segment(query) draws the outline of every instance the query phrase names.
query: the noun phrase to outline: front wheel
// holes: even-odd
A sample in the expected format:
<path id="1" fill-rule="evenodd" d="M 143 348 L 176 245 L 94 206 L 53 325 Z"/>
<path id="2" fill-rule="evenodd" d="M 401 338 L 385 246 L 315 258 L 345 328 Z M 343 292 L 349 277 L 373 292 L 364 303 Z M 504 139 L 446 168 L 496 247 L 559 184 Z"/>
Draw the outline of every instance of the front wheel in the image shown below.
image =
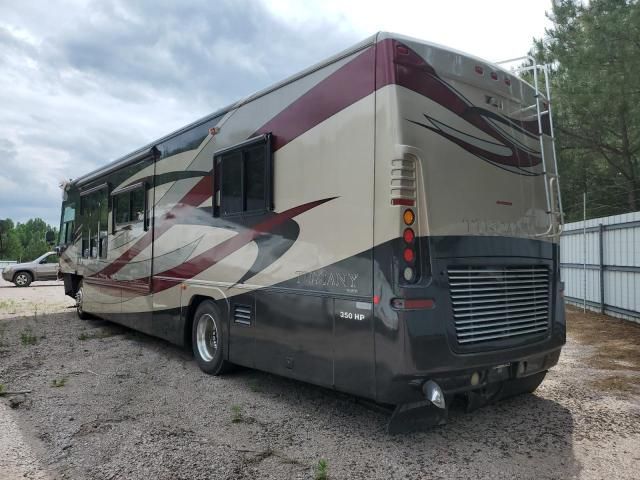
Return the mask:
<path id="1" fill-rule="evenodd" d="M 33 276 L 28 272 L 20 272 L 15 275 L 13 282 L 17 287 L 27 287 L 31 284 L 33 280 Z"/>
<path id="2" fill-rule="evenodd" d="M 82 320 L 86 320 L 91 318 L 90 314 L 86 313 L 84 310 L 84 294 L 83 283 L 82 280 L 79 284 L 78 289 L 75 296 L 76 300 L 76 310 L 78 317 Z"/>
<path id="3" fill-rule="evenodd" d="M 197 363 L 201 370 L 208 374 L 215 375 L 219 375 L 228 371 L 231 366 L 229 362 L 224 359 L 225 334 L 223 330 L 223 318 L 218 309 L 212 301 L 207 300 L 201 303 L 196 310 L 192 327 L 192 348 Z"/>

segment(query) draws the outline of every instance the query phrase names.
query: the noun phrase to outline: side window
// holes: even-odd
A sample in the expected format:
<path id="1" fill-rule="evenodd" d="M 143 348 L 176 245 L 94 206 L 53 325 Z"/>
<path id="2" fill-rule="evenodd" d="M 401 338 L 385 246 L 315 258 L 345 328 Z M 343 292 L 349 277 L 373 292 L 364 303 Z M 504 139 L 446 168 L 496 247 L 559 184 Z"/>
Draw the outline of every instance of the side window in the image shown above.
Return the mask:
<path id="1" fill-rule="evenodd" d="M 130 193 L 126 192 L 128 193 L 119 194 L 114 197 L 115 215 L 115 225 L 128 223 L 131 221 L 130 214 Z"/>
<path id="2" fill-rule="evenodd" d="M 118 192 L 113 194 L 113 205 L 114 231 L 124 226 L 137 224 L 143 222 L 146 230 L 147 209 L 146 200 L 147 193 L 145 184 L 141 183 L 132 186 L 123 191 Z"/>
<path id="3" fill-rule="evenodd" d="M 51 264 L 56 263 L 58 263 L 59 260 L 58 255 L 54 254 L 48 255 L 50 256 L 45 257 L 41 263 Z"/>
<path id="4" fill-rule="evenodd" d="M 80 205 L 81 231 L 81 255 L 85 258 L 107 258 L 108 218 L 108 185 L 104 184 L 97 187 L 92 188 L 85 192 L 81 192 Z M 74 221 L 65 222 L 65 236 L 68 241 L 72 243 L 74 232 Z"/>
<path id="5" fill-rule="evenodd" d="M 272 160 L 270 133 L 214 155 L 214 215 L 223 217 L 246 214 L 256 214 L 263 213 L 272 209 Z"/>
<path id="6" fill-rule="evenodd" d="M 221 158 L 221 200 L 221 212 L 222 216 L 227 216 L 243 212 L 242 183 L 242 152 L 232 153 Z"/>
<path id="7" fill-rule="evenodd" d="M 75 229 L 75 215 L 76 217 L 75 202 L 71 202 L 65 206 L 63 211 L 62 226 L 60 232 L 60 236 L 59 243 L 67 245 L 73 243 L 73 236 Z"/>

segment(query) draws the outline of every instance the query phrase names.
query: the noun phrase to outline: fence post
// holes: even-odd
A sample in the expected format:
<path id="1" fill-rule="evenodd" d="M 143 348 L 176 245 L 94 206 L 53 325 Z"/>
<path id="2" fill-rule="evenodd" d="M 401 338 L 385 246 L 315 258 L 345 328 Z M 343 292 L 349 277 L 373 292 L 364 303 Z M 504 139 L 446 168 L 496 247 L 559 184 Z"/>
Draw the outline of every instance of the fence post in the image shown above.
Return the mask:
<path id="1" fill-rule="evenodd" d="M 604 294 L 605 290 L 604 285 L 604 250 L 603 246 L 604 232 L 604 226 L 601 222 L 599 225 L 599 268 L 600 290 L 600 310 L 603 315 L 605 312 L 605 299 Z"/>

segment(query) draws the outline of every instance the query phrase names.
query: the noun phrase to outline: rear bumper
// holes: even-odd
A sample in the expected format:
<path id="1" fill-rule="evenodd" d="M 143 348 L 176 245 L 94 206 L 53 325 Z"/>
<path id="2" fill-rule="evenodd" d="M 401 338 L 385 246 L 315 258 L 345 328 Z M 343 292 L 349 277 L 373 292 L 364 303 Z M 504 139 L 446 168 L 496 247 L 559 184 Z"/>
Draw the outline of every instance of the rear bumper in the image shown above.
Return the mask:
<path id="1" fill-rule="evenodd" d="M 405 298 L 428 298 L 434 300 L 435 307 L 429 310 L 395 311 L 382 302 L 376 320 L 376 400 L 383 403 L 400 404 L 424 400 L 421 387 L 428 379 L 437 382 L 445 394 L 457 394 L 479 389 L 501 381 L 527 377 L 556 366 L 566 338 L 566 327 L 560 278 L 557 270 L 558 250 L 556 245 L 536 240 L 467 237 L 450 239 L 430 239 L 430 276 L 422 285 L 401 290 L 400 295 Z M 471 345 L 461 344 L 457 339 L 447 268 L 461 265 L 517 266 L 522 265 L 546 266 L 549 270 L 548 313 L 548 328 L 545 332 L 493 340 Z"/>

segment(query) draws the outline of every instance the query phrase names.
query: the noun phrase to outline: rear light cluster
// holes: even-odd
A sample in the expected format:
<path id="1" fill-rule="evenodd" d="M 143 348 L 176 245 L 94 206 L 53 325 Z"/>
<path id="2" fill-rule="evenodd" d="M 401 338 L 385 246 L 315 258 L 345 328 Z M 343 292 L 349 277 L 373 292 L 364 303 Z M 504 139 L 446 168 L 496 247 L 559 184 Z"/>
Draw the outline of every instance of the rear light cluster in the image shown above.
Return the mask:
<path id="1" fill-rule="evenodd" d="M 484 75 L 484 69 L 481 65 L 476 65 L 474 68 L 475 73 L 479 75 Z M 490 71 L 490 78 L 495 81 L 499 81 L 499 76 L 497 72 L 493 71 Z M 511 81 L 509 77 L 505 76 L 504 81 L 505 85 L 510 86 L 511 86 Z"/>
<path id="2" fill-rule="evenodd" d="M 415 222 L 415 215 L 412 209 L 406 209 L 403 214 L 403 220 L 405 227 L 403 233 L 403 249 L 402 258 L 403 262 L 402 277 L 406 283 L 414 283 L 417 279 L 417 270 L 416 265 L 417 255 L 415 233 L 412 227 Z"/>

